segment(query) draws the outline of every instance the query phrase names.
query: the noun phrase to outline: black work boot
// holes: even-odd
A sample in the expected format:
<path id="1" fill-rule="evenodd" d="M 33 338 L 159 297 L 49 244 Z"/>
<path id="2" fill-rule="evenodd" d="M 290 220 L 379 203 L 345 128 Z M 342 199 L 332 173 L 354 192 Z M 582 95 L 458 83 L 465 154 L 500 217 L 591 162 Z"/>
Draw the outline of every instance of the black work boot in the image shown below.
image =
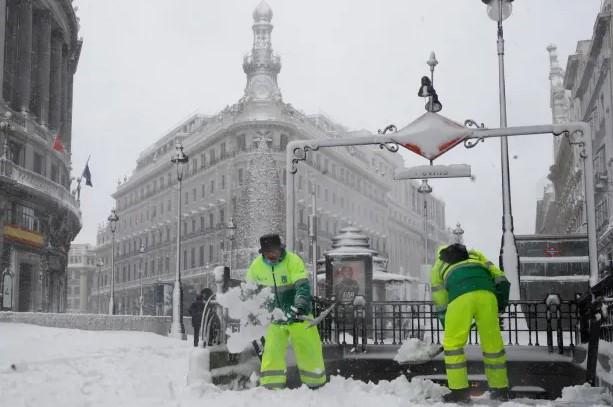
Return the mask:
<path id="1" fill-rule="evenodd" d="M 490 394 L 490 399 L 504 402 L 509 400 L 510 396 L 509 393 L 509 389 L 505 387 L 506 388 L 501 388 L 491 389 Z"/>
<path id="2" fill-rule="evenodd" d="M 450 403 L 465 403 L 467 404 L 471 402 L 470 392 L 468 387 L 463 389 L 451 389 L 451 393 L 446 394 L 442 397 L 444 401 Z"/>

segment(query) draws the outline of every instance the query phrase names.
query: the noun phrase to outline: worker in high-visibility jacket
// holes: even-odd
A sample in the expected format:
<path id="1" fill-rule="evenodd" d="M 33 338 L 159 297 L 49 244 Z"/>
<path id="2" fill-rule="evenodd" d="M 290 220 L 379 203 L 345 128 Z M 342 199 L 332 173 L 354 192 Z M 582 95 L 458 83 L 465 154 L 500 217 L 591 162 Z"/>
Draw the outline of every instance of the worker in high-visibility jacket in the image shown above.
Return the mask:
<path id="1" fill-rule="evenodd" d="M 326 383 L 326 373 L 323 358 L 321 340 L 316 326 L 310 326 L 298 317 L 303 316 L 312 318 L 312 300 L 310 286 L 302 259 L 297 255 L 284 249 L 278 234 L 271 234 L 260 237 L 260 254 L 250 265 L 246 276 L 246 280 L 259 286 L 270 287 L 274 297 L 269 305 L 270 312 L 276 308 L 282 311 L 283 317 L 274 319 L 268 327 L 266 332 L 260 372 L 260 385 L 270 389 L 283 389 L 286 384 L 286 353 L 289 342 L 291 343 L 302 383 L 311 388 L 317 388 Z"/>
<path id="2" fill-rule="evenodd" d="M 485 371 L 492 399 L 509 400 L 509 387 L 504 346 L 501 334 L 498 315 L 508 303 L 510 284 L 502 271 L 477 250 L 468 251 L 464 245 L 458 243 L 447 246 L 442 246 L 438 249 L 437 258 L 431 272 L 431 287 L 432 297 L 444 328 L 444 357 L 449 388 L 451 393 L 444 395 L 445 401 L 452 402 L 470 402 L 469 387 L 466 360 L 464 349 L 474 320 L 480 337 Z"/>

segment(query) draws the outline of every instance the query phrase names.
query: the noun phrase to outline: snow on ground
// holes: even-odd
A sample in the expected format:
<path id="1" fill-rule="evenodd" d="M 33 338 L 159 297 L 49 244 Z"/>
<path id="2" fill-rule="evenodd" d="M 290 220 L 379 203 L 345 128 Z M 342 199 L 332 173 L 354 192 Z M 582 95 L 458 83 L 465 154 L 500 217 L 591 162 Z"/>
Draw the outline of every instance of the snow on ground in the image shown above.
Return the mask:
<path id="1" fill-rule="evenodd" d="M 334 376 L 327 385 L 316 391 L 303 388 L 294 390 L 270 391 L 260 387 L 242 391 L 223 390 L 210 384 L 187 385 L 188 360 L 193 349 L 190 339 L 182 341 L 149 333 L 129 331 L 87 331 L 11 323 L 0 323 L 0 400 L 2 406 L 34 406 L 38 407 L 55 406 L 69 407 L 74 406 L 185 407 L 209 405 L 229 407 L 258 407 L 317 406 L 352 407 L 364 405 L 382 405 L 386 407 L 429 406 L 443 405 L 440 400 L 446 389 L 429 381 L 414 381 L 410 383 L 403 377 L 376 385 Z M 519 407 L 527 404 L 512 402 L 502 404 L 506 407 Z M 582 397 L 582 391 L 573 391 L 573 398 Z"/>

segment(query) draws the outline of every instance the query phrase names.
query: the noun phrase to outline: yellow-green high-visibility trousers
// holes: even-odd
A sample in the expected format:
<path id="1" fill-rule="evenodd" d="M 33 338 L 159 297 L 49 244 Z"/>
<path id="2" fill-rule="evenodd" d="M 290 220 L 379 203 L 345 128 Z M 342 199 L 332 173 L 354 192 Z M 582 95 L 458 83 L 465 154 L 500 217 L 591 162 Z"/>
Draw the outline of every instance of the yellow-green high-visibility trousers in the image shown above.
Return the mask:
<path id="1" fill-rule="evenodd" d="M 473 320 L 475 321 L 479 335 L 483 356 L 485 371 L 490 389 L 508 388 L 508 382 L 505 351 L 499 325 L 497 299 L 491 291 L 479 290 L 466 293 L 456 298 L 448 305 L 445 317 L 445 331 L 443 344 L 445 355 L 444 356 L 449 389 L 463 389 L 468 387 L 468 380 L 466 360 L 464 350 Z"/>
<path id="2" fill-rule="evenodd" d="M 309 327 L 308 322 L 297 322 L 288 324 L 272 324 L 267 328 L 260 372 L 260 384 L 266 388 L 275 389 L 284 388 L 286 383 L 286 364 L 285 360 L 287 348 L 291 342 L 294 352 L 302 383 L 312 388 L 318 387 L 326 383 L 326 373 L 323 358 L 322 345 L 317 327 Z"/>

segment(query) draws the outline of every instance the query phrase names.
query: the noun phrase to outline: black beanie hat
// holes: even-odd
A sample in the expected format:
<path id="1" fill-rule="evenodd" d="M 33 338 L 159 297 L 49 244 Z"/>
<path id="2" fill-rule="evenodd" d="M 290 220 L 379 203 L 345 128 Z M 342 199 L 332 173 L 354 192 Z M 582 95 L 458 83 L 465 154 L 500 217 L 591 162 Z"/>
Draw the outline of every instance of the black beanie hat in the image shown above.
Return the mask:
<path id="1" fill-rule="evenodd" d="M 450 264 L 454 264 L 458 262 L 463 261 L 468 259 L 468 252 L 465 246 L 456 242 L 455 244 L 450 245 L 440 251 L 439 258 L 446 263 Z"/>
<path id="2" fill-rule="evenodd" d="M 260 237 L 260 248 L 259 252 L 261 253 L 268 250 L 275 249 L 282 249 L 283 247 L 280 236 L 277 234 L 267 234 Z"/>

